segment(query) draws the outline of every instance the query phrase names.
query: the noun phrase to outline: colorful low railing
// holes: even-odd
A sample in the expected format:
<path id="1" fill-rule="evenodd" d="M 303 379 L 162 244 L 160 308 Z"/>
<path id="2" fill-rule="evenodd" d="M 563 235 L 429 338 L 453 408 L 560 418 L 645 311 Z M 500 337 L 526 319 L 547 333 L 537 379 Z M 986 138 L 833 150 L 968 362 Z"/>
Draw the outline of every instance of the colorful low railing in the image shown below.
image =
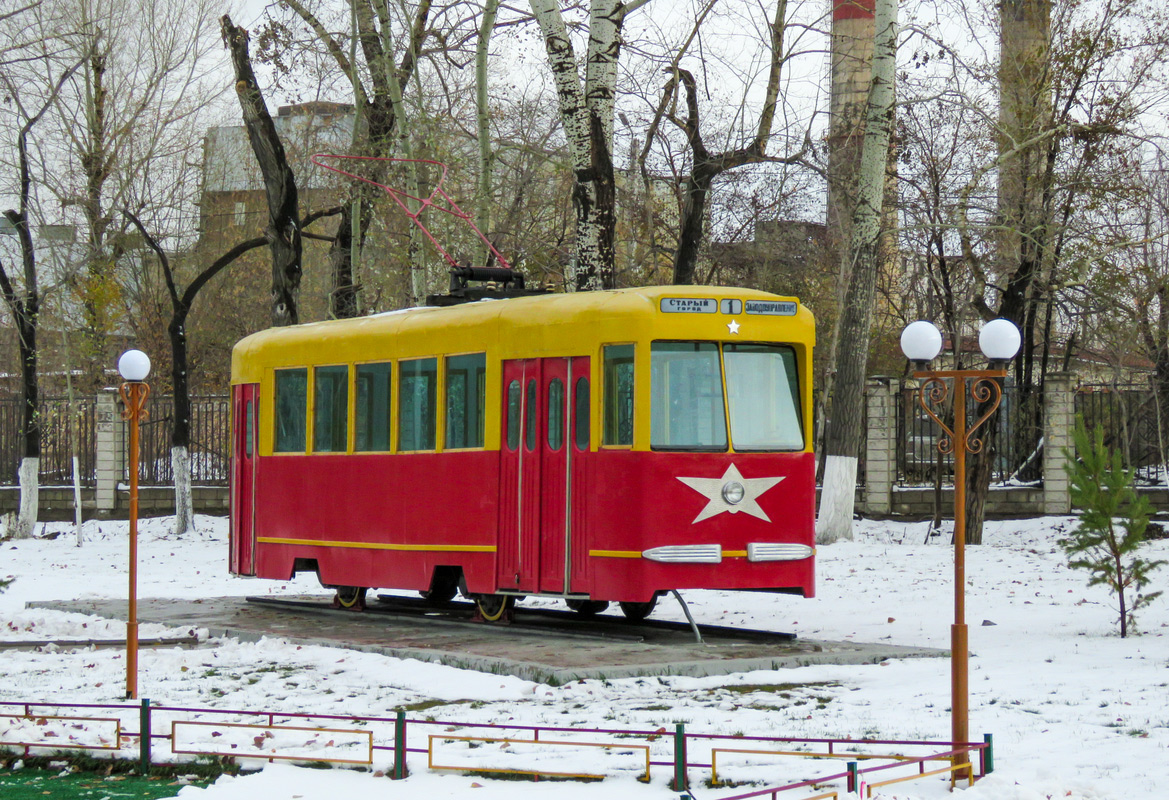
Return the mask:
<path id="1" fill-rule="evenodd" d="M 806 758 L 846 760 L 845 770 L 756 789 L 723 800 L 765 797 L 799 800 L 828 800 L 841 791 L 871 797 L 875 788 L 942 775 L 971 782 L 993 771 L 993 743 L 989 734 L 982 743 L 826 738 L 797 738 L 696 733 L 677 723 L 674 730 L 601 729 L 410 719 L 401 711 L 392 717 L 318 714 L 161 706 L 144 700 L 139 704 L 0 703 L 0 746 L 25 752 L 78 750 L 132 758 L 136 748 L 140 771 L 147 772 L 154 763 L 175 763 L 197 756 L 273 762 L 277 760 L 380 767 L 395 780 L 407 777 L 407 758 L 424 755 L 428 769 L 466 772 L 596 780 L 627 773 L 649 783 L 652 768 L 670 768 L 672 790 L 688 791 L 692 772 L 709 771 L 711 786 L 724 785 L 728 771 L 750 772 L 752 783 L 771 782 L 758 776 L 783 774 L 779 766 L 800 758 L 799 773 L 806 773 Z M 584 749 L 601 755 L 594 772 L 556 768 L 556 753 Z M 494 760 L 471 750 L 493 742 Z M 745 763 L 727 764 L 736 757 Z"/>

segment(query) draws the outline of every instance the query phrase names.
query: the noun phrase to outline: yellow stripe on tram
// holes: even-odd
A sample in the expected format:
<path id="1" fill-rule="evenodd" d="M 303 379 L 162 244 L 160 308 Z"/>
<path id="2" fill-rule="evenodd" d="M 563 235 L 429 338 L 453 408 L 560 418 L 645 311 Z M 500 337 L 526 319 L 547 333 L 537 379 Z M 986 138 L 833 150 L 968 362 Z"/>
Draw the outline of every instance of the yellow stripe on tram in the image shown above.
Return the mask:
<path id="1" fill-rule="evenodd" d="M 492 545 L 444 545 L 402 544 L 338 541 L 267 537 L 257 537 L 257 542 L 267 544 L 276 544 L 381 550 L 402 551 L 455 552 L 479 552 L 490 553 L 495 552 L 497 548 Z"/>
<path id="2" fill-rule="evenodd" d="M 614 558 L 642 558 L 642 551 L 600 550 L 589 550 L 589 557 Z"/>

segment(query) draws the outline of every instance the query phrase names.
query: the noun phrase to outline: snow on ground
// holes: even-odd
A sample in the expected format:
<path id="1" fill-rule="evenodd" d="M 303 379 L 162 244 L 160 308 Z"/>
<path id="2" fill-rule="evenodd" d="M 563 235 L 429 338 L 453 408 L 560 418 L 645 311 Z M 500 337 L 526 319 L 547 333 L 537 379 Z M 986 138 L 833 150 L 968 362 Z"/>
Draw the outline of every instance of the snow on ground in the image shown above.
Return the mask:
<path id="1" fill-rule="evenodd" d="M 703 678 L 669 677 L 580 682 L 558 687 L 437 665 L 267 639 L 260 642 L 214 641 L 203 647 L 142 650 L 139 695 L 165 705 L 391 717 L 398 707 L 429 708 L 410 714 L 450 721 L 668 730 L 685 721 L 688 732 L 784 736 L 949 740 L 950 665 L 947 659 L 910 659 L 855 667 L 823 666 Z M 1068 568 L 1057 538 L 1075 523 L 1070 517 L 987 523 L 985 545 L 967 549 L 967 620 L 971 628 L 971 738 L 994 733 L 997 771 L 960 795 L 973 800 L 1160 798 L 1169 770 L 1169 594 L 1139 613 L 1140 635 L 1120 640 L 1111 596 Z M 820 548 L 816 599 L 708 591 L 686 593 L 697 621 L 797 632 L 799 636 L 948 648 L 953 605 L 952 548 L 936 540 L 926 545 L 923 523 L 858 522 L 855 541 Z M 88 616 L 25 608 L 26 601 L 126 597 L 127 523 L 86 522 L 81 548 L 66 523 L 44 525 L 34 540 L 0 543 L 0 575 L 17 579 L 0 598 L 0 641 L 121 638 L 125 625 Z M 276 763 L 252 775 L 222 778 L 206 790 L 187 786 L 177 795 L 185 800 L 248 798 L 331 800 L 343 792 L 375 791 L 386 797 L 544 798 L 549 786 L 427 771 L 423 756 L 411 756 L 412 777 L 400 782 L 347 770 L 316 771 Z M 178 540 L 169 535 L 169 519 L 143 520 L 140 525 L 139 597 L 193 597 L 319 591 L 313 579 L 303 577 L 289 584 L 234 578 L 227 573 L 226 520 L 200 516 L 197 532 Z M 0 661 L 0 701 L 122 702 L 125 671 L 121 650 L 63 649 L 47 652 L 5 650 Z M 599 784 L 559 783 L 558 797 L 669 798 L 667 768 L 656 769 L 650 785 L 638 784 L 629 768 Z M 891 787 L 878 796 L 909 800 L 948 797 L 948 783 L 938 778 Z M 741 776 L 773 785 L 788 773 L 744 767 Z M 695 798 L 725 797 L 752 788 L 710 790 L 693 774 Z M 143 624 L 140 636 L 188 636 L 192 631 Z M 587 772 L 597 768 L 587 756 L 572 755 L 556 762 Z M 823 774 L 836 764 L 801 760 L 805 774 Z M 680 609 L 663 599 L 655 617 L 682 619 Z M 1169 540 L 1147 545 L 1151 557 L 1169 558 Z M 1159 587 L 1169 583 L 1168 567 L 1155 575 Z"/>

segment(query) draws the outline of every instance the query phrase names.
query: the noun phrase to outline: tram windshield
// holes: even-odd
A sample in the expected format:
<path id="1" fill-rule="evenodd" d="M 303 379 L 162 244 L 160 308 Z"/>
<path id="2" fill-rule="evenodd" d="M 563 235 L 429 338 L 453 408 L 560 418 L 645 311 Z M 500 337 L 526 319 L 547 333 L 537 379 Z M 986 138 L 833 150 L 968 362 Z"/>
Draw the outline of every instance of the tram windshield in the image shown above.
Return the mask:
<path id="1" fill-rule="evenodd" d="M 658 450 L 723 451 L 727 450 L 728 413 L 731 442 L 736 450 L 802 450 L 804 446 L 796 356 L 791 346 L 729 343 L 723 345 L 721 361 L 717 342 L 654 342 L 651 346 L 651 447 Z"/>

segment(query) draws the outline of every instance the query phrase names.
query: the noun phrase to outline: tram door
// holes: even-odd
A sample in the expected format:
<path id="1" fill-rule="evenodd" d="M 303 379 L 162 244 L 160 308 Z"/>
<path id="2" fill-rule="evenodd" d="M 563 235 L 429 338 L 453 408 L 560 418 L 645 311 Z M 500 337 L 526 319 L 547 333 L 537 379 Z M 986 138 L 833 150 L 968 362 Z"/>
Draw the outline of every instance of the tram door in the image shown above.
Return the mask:
<path id="1" fill-rule="evenodd" d="M 254 513 L 255 459 L 258 425 L 257 420 L 259 389 L 258 383 L 233 386 L 233 451 L 231 493 L 231 518 L 230 535 L 231 571 L 236 574 L 254 575 Z"/>
<path id="2" fill-rule="evenodd" d="M 573 507 L 578 499 L 574 494 L 574 460 L 579 458 L 570 421 L 574 420 L 574 376 L 588 376 L 588 357 L 504 361 L 503 436 L 501 447 L 500 539 L 498 549 L 498 588 L 524 592 L 563 593 L 570 589 Z"/>

